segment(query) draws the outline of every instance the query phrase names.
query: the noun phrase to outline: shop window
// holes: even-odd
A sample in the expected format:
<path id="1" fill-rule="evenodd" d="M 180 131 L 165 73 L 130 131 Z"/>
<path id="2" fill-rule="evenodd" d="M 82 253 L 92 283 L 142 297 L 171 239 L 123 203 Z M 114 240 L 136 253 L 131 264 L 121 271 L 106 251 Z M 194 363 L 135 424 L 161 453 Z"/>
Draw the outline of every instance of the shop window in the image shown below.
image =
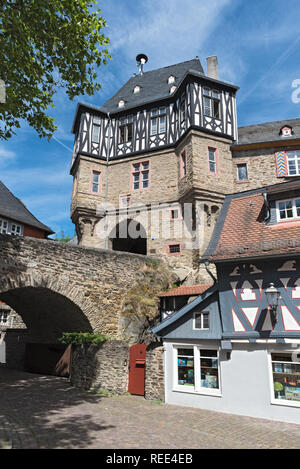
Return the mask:
<path id="1" fill-rule="evenodd" d="M 193 392 L 220 395 L 219 361 L 218 351 L 211 349 L 203 349 L 197 346 L 175 347 L 175 354 L 177 374 L 175 381 L 175 389 L 181 391 L 179 390 L 189 389 Z"/>
<path id="2" fill-rule="evenodd" d="M 296 361 L 293 361 L 293 355 L 288 353 L 271 353 L 272 367 L 273 389 L 275 401 L 292 401 L 300 404 L 300 362 Z"/>
<path id="3" fill-rule="evenodd" d="M 178 385 L 183 386 L 194 386 L 194 356 L 193 349 L 186 348 L 188 349 L 178 349 Z"/>

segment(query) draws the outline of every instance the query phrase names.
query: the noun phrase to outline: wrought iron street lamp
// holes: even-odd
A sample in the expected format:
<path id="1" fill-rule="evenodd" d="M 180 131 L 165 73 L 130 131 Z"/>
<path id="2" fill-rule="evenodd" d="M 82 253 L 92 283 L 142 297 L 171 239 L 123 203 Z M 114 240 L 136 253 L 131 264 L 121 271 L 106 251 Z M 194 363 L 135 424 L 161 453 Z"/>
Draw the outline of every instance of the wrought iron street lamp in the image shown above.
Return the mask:
<path id="1" fill-rule="evenodd" d="M 278 321 L 277 312 L 278 305 L 280 296 L 280 292 L 278 291 L 274 285 L 274 283 L 270 283 L 269 287 L 265 291 L 269 308 L 273 316 L 276 323 Z"/>

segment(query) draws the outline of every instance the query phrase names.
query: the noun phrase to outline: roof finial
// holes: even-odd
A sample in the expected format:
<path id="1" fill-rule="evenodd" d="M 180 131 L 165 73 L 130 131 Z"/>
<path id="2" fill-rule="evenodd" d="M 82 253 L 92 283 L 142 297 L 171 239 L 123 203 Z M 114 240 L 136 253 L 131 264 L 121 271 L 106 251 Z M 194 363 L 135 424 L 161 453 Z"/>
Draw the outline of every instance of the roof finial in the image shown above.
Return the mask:
<path id="1" fill-rule="evenodd" d="M 144 65 L 144 64 L 148 62 L 148 58 L 147 55 L 143 54 L 140 54 L 136 56 L 137 65 L 139 68 L 140 75 L 143 75 L 144 71 L 143 69 Z"/>

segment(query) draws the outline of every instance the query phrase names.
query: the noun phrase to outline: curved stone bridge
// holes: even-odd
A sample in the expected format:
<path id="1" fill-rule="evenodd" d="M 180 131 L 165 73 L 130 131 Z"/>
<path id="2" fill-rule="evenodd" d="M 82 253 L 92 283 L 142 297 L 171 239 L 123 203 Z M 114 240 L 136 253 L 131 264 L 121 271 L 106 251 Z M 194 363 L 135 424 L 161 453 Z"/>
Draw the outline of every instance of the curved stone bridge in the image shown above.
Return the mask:
<path id="1" fill-rule="evenodd" d="M 120 330 L 120 312 L 129 290 L 153 262 L 152 258 L 136 254 L 99 249 L 81 247 L 55 241 L 0 235 L 0 299 L 13 308 L 22 318 L 27 328 L 27 342 L 56 343 L 62 332 L 99 332 L 117 337 Z"/>

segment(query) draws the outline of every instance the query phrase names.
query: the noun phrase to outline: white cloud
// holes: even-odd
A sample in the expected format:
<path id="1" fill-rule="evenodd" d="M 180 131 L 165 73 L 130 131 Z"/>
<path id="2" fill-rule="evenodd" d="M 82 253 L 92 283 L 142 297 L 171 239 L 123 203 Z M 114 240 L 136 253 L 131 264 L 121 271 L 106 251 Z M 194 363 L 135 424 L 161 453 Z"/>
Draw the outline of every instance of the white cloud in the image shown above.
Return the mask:
<path id="1" fill-rule="evenodd" d="M 143 0 L 142 5 L 143 14 L 137 15 L 134 10 L 131 15 L 125 11 L 119 12 L 119 22 L 114 22 L 108 29 L 108 34 L 111 40 L 111 53 L 121 49 L 123 55 L 129 59 L 133 69 L 136 52 L 145 52 L 149 57 L 149 69 L 168 65 L 190 59 L 200 54 L 202 46 L 221 19 L 223 9 L 230 4 L 231 0 L 192 0 L 185 2 L 178 0 Z M 139 6 L 141 12 L 141 4 Z"/>
<path id="2" fill-rule="evenodd" d="M 8 164 L 11 164 L 11 162 L 16 160 L 16 156 L 17 156 L 15 152 L 7 149 L 2 146 L 0 146 L 0 167 L 4 167 Z"/>

